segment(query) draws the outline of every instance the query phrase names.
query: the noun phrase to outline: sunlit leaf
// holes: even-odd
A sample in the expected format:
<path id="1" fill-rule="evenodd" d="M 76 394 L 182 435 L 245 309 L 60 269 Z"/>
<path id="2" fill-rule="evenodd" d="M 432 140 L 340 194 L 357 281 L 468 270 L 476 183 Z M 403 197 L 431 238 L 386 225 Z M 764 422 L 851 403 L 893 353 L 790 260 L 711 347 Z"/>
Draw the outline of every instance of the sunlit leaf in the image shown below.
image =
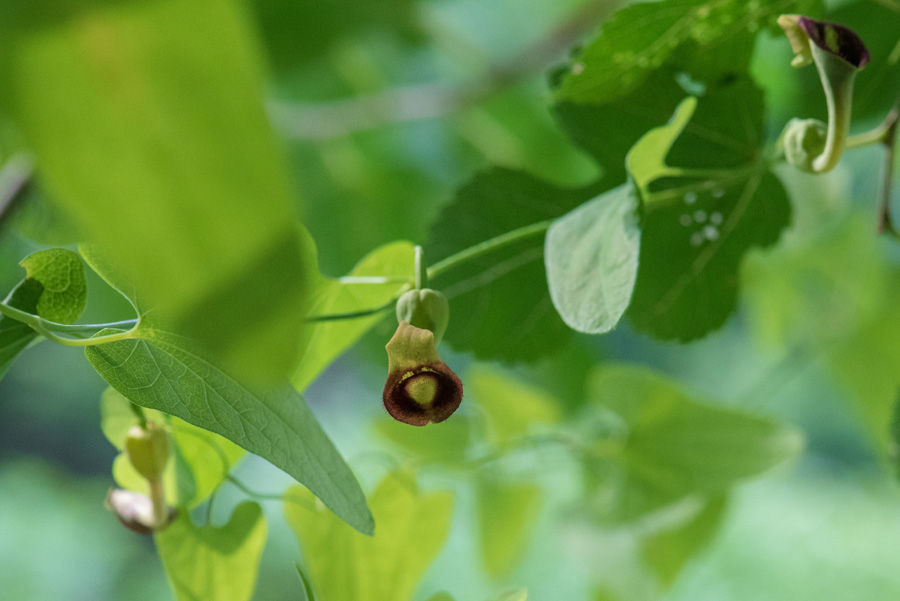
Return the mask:
<path id="1" fill-rule="evenodd" d="M 542 425 L 554 424 L 559 421 L 561 413 L 557 401 L 551 396 L 533 386 L 516 379 L 512 374 L 485 366 L 476 366 L 468 371 L 465 378 L 468 389 L 475 400 L 487 415 L 489 428 L 488 434 L 491 441 L 500 445 L 504 445 Z"/>
<path id="2" fill-rule="evenodd" d="M 566 324 L 577 331 L 593 334 L 605 333 L 615 327 L 628 307 L 637 276 L 640 233 L 637 223 L 638 198 L 630 184 L 625 184 L 593 199 L 554 222 L 546 236 L 544 256 L 551 299 Z"/>
<path id="3" fill-rule="evenodd" d="M 295 223 L 295 200 L 287 170 L 263 109 L 261 64 L 241 8 L 235 2 L 162 0 L 115 3 L 92 1 L 73 4 L 56 0 L 43 0 L 3 10 L 0 24 L 0 81 L 5 92 L 0 102 L 32 150 L 50 197 L 75 218 L 88 240 L 101 244 L 121 267 L 131 274 L 154 308 L 173 322 L 179 332 L 196 337 L 205 348 L 221 354 L 228 364 L 258 378 L 287 375 L 296 358 L 307 280 L 314 268 Z"/>
<path id="4" fill-rule="evenodd" d="M 367 537 L 350 529 L 321 508 L 309 508 L 312 497 L 302 489 L 293 488 L 286 494 L 300 502 L 287 501 L 284 506 L 287 520 L 299 541 L 311 579 L 320 599 L 331 601 L 408 601 L 412 596 L 424 572 L 442 548 L 448 533 L 453 504 L 451 494 L 444 492 L 420 493 L 413 479 L 404 473 L 392 473 L 385 478 L 369 498 L 377 525 L 374 537 Z"/>
<path id="5" fill-rule="evenodd" d="M 350 274 L 349 278 L 361 278 L 343 282 L 339 279 L 322 279 L 316 288 L 310 308 L 310 316 L 319 316 L 367 310 L 382 306 L 396 296 L 405 284 L 413 279 L 413 245 L 408 242 L 394 242 L 375 250 L 360 261 Z M 292 377 L 292 382 L 297 390 L 303 391 L 325 367 L 357 340 L 380 319 L 384 318 L 385 313 L 345 320 L 316 322 L 303 327 L 303 348 L 299 364 Z M 387 279 L 386 283 L 375 283 L 383 277 Z M 367 282 L 366 277 L 378 278 Z"/>
<path id="6" fill-rule="evenodd" d="M 165 530 L 155 536 L 157 548 L 171 586 L 178 601 L 250 601 L 255 588 L 259 563 L 267 533 L 267 527 L 260 508 L 256 503 L 244 502 L 236 508 L 227 524 L 220 527 L 210 525 L 198 526 L 193 523 L 188 512 L 184 512 Z"/>

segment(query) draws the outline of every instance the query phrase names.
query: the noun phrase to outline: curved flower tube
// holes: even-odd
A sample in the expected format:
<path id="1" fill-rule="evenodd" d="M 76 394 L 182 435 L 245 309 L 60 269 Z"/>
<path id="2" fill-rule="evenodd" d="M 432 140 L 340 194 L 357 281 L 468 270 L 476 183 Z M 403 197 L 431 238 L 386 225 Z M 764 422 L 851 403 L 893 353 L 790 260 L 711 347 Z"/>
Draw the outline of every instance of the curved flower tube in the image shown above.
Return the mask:
<path id="1" fill-rule="evenodd" d="M 814 62 L 818 71 L 826 98 L 828 121 L 823 138 L 821 134 L 822 124 L 815 120 L 792 120 L 785 129 L 784 136 L 786 159 L 802 170 L 818 173 L 827 172 L 836 166 L 843 152 L 850 126 L 853 86 L 856 74 L 869 62 L 870 56 L 861 39 L 850 29 L 840 25 L 825 22 L 798 15 L 781 15 L 778 21 L 789 40 L 795 55 L 791 66 L 802 67 Z"/>
<path id="2" fill-rule="evenodd" d="M 383 404 L 389 414 L 399 421 L 416 426 L 422 426 L 443 421 L 455 412 L 462 400 L 463 388 L 460 379 L 438 356 L 434 333 L 429 330 L 416 327 L 405 321 L 400 321 L 397 330 L 386 346 L 389 362 L 389 375 L 383 391 Z"/>

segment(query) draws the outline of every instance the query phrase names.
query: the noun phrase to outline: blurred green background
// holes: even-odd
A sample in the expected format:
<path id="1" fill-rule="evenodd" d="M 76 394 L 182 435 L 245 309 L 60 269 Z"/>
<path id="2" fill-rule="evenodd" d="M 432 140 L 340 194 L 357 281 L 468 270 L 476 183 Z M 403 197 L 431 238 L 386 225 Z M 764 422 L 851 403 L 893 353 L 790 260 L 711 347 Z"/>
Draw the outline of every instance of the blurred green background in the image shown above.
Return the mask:
<path id="1" fill-rule="evenodd" d="M 779 174 L 793 196 L 793 226 L 773 250 L 751 253 L 742 266 L 740 308 L 723 329 L 690 345 L 659 344 L 631 332 L 626 324 L 604 337 L 576 336 L 555 356 L 522 366 L 488 365 L 449 351 L 444 359 L 464 378 L 486 368 L 540 388 L 560 413 L 573 416 L 584 402 L 584 376 L 594 364 L 623 360 L 657 368 L 702 398 L 779 418 L 801 429 L 808 441 L 802 457 L 738 488 L 726 510 L 721 528 L 661 597 L 669 601 L 823 601 L 855 599 L 894 601 L 900 597 L 900 494 L 887 459 L 889 421 L 900 378 L 900 245 L 875 235 L 875 197 L 881 150 L 870 148 L 851 152 L 834 172 L 818 179 L 785 169 Z M 396 239 L 425 242 L 431 222 L 459 185 L 488 163 L 520 168 L 559 184 L 582 185 L 596 175 L 596 167 L 557 129 L 547 108 L 546 71 L 566 58 L 565 45 L 545 52 L 499 86 L 491 66 L 521 64 L 521 55 L 591 4 L 597 16 L 617 5 L 572 0 L 406 0 L 310 2 L 247 0 L 245 10 L 267 51 L 270 108 L 288 154 L 291 174 L 303 200 L 303 219 L 317 243 L 321 269 L 328 275 L 341 275 L 372 248 Z M 99 430 L 99 399 L 105 385 L 76 350 L 43 343 L 23 353 L 0 384 L 0 595 L 18 601 L 170 600 L 171 596 L 151 541 L 124 530 L 103 507 L 115 451 Z M 531 600 L 601 600 L 605 591 L 627 591 L 629 601 L 657 598 L 633 559 L 636 545 L 627 532 L 586 527 L 580 508 L 588 503 L 577 467 L 567 454 L 552 446 L 514 455 L 506 469 L 540 488 L 543 499 L 511 570 L 492 577 L 480 559 L 478 508 L 473 482 L 491 474 L 489 466 L 462 472 L 431 463 L 419 471 L 424 490 L 454 490 L 456 502 L 449 541 L 419 587 L 416 600 L 445 589 L 461 601 L 478 601 L 507 588 L 527 586 Z M 379 397 L 386 368 L 383 346 L 394 328 L 386 319 L 321 375 L 305 396 L 367 491 L 399 461 L 400 451 L 383 434 L 385 418 Z M 762 33 L 751 70 L 768 95 L 767 122 L 773 137 L 790 117 L 821 113 L 820 91 L 812 73 L 796 78 L 789 67 L 789 47 L 781 35 Z M 270 529 L 255 600 L 304 598 L 293 564 L 301 555 L 278 502 L 263 502 Z M 848 17 L 860 36 L 897 44 L 896 2 L 827 2 L 835 18 Z M 0 289 L 9 290 L 21 276 L 13 265 L 40 246 L 20 232 L 45 230 L 53 214 L 29 207 L 17 219 L 35 221 L 3 232 L 0 242 Z M 247 457 L 236 473 L 257 491 L 280 492 L 290 479 L 257 457 Z M 86 322 L 127 317 L 127 307 L 91 276 Z M 467 388 L 466 402 L 453 420 L 482 420 L 492 383 Z M 384 115 L 341 100 L 366 96 L 395 89 L 417 101 L 408 107 L 391 95 Z M 223 522 L 245 494 L 226 483 L 216 501 L 215 520 Z M 490 88 L 445 107 L 448 93 L 436 94 L 434 86 L 454 91 L 486 78 Z M 854 122 L 855 132 L 876 125 L 883 113 L 883 102 Z"/>

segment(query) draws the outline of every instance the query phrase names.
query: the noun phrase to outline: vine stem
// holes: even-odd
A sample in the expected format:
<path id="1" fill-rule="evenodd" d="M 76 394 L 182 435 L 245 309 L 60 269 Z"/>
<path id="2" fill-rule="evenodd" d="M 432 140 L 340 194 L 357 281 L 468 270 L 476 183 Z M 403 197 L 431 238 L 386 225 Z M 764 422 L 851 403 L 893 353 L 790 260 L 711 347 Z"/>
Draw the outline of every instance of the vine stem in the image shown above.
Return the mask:
<path id="1" fill-rule="evenodd" d="M 544 234 L 555 220 L 550 219 L 515 229 L 467 248 L 436 263 L 428 271 L 428 277 L 434 278 L 460 265 L 503 247 L 525 239 Z"/>
<path id="2" fill-rule="evenodd" d="M 5 303 L 0 303 L 0 313 L 6 317 L 25 324 L 47 339 L 65 346 L 84 347 L 97 345 L 132 338 L 139 322 L 135 320 L 134 325 L 131 329 L 111 334 L 86 338 L 73 338 L 57 335 L 53 329 L 67 329 L 67 324 L 56 323 L 11 306 Z M 99 328 L 106 327 L 110 324 L 93 324 Z"/>

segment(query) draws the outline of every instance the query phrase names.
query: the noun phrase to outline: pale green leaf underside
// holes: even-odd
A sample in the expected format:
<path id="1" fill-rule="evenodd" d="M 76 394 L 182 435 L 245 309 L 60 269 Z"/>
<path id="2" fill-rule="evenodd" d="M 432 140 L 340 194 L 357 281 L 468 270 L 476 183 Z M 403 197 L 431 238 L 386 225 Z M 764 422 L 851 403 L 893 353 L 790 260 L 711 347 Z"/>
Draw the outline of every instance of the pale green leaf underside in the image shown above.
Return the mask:
<path id="1" fill-rule="evenodd" d="M 567 325 L 580 332 L 595 334 L 608 332 L 618 323 L 628 306 L 636 280 L 640 247 L 640 231 L 637 225 L 636 214 L 638 199 L 630 184 L 625 184 L 593 199 L 553 223 L 546 236 L 544 257 L 551 298 L 555 307 Z"/>
<path id="2" fill-rule="evenodd" d="M 267 534 L 267 526 L 258 503 L 244 502 L 236 508 L 228 523 L 221 527 L 207 525 L 199 527 L 192 523 L 189 512 L 184 512 L 165 530 L 155 536 L 158 551 L 177 601 L 250 601 L 255 588 L 259 564 Z"/>
<path id="3" fill-rule="evenodd" d="M 86 356 L 102 377 L 127 398 L 139 405 L 174 415 L 196 426 L 219 434 L 244 448 L 268 460 L 306 486 L 340 517 L 362 532 L 371 533 L 374 525 L 363 494 L 353 474 L 324 432 L 300 395 L 287 385 L 263 393 L 253 392 L 189 348 L 182 338 L 158 330 L 142 329 L 139 338 L 115 342 L 86 348 Z"/>
<path id="4" fill-rule="evenodd" d="M 453 505 L 452 497 L 448 492 L 420 493 L 414 482 L 407 474 L 393 473 L 386 477 L 371 496 L 371 504 L 378 526 L 374 537 L 365 537 L 353 531 L 325 512 L 308 508 L 309 494 L 300 489 L 290 489 L 288 495 L 302 502 L 285 502 L 285 514 L 300 543 L 315 590 L 322 601 L 409 601 L 424 572 L 440 551 L 448 534 Z"/>

